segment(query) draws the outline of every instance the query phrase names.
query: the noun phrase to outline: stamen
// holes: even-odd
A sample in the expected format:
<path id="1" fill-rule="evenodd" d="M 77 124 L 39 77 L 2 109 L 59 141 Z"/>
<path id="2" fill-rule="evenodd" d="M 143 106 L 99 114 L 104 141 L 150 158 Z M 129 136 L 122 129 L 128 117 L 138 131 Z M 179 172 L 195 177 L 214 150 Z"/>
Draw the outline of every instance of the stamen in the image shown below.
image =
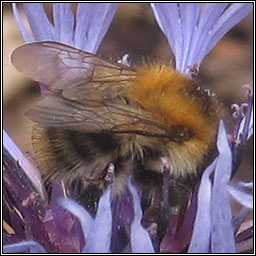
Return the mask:
<path id="1" fill-rule="evenodd" d="M 113 163 L 110 163 L 108 167 L 107 172 L 105 178 L 106 182 L 109 184 L 113 183 L 113 182 L 115 178 L 115 174 L 114 170 L 115 172 L 115 167 Z"/>
<path id="2" fill-rule="evenodd" d="M 124 54 L 121 58 L 121 59 L 117 61 L 118 63 L 123 64 L 127 66 L 131 66 L 130 57 L 128 54 Z"/>

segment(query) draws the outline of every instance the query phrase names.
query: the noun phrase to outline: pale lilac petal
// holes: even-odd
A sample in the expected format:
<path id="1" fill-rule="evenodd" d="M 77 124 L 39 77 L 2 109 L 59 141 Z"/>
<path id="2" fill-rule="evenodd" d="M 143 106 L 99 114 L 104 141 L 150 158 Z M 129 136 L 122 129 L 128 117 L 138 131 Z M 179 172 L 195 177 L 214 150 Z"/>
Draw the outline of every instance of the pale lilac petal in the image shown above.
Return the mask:
<path id="1" fill-rule="evenodd" d="M 216 22 L 214 26 L 211 31 L 210 29 L 208 32 L 208 40 L 204 45 L 205 47 L 201 48 L 202 52 L 199 56 L 199 59 L 203 59 L 205 56 L 229 30 L 250 13 L 253 9 L 253 4 L 251 3 L 235 3 L 228 7 Z"/>
<path id="2" fill-rule="evenodd" d="M 43 196 L 43 186 L 41 180 L 39 171 L 37 170 L 35 166 L 32 165 L 20 150 L 12 140 L 4 129 L 3 130 L 3 145 L 10 154 L 19 164 L 22 168 L 26 174 L 30 179 L 34 185 L 36 189 L 37 189 L 41 196 Z"/>
<path id="3" fill-rule="evenodd" d="M 54 24 L 51 23 L 46 13 L 42 3 L 23 3 L 27 20 L 30 25 L 34 39 L 29 36 L 29 33 L 23 22 L 20 11 L 14 3 L 13 8 L 14 14 L 22 32 L 24 38 L 27 42 L 36 41 L 43 41 L 50 40 L 68 44 L 77 48 L 95 53 L 103 39 L 109 27 L 119 3 L 84 3 L 78 4 L 76 15 L 73 14 L 71 7 L 71 3 L 57 3 L 53 4 L 53 16 Z"/>
<path id="4" fill-rule="evenodd" d="M 247 139 L 248 139 L 252 136 L 253 132 L 253 127 L 254 129 L 253 124 L 253 109 L 252 109 L 250 117 L 250 121 L 248 133 Z"/>
<path id="5" fill-rule="evenodd" d="M 253 209 L 253 195 L 252 190 L 253 184 L 252 182 L 248 183 L 239 182 L 235 187 L 227 185 L 227 189 L 228 191 L 236 201 L 237 201 L 242 205 L 248 208 Z M 251 190 L 251 194 L 247 193 L 243 191 L 246 188 L 250 188 Z"/>
<path id="6" fill-rule="evenodd" d="M 74 34 L 74 15 L 71 8 L 71 3 L 57 3 L 53 5 L 53 10 L 54 24 L 56 33 L 55 35 L 56 41 L 59 41 L 63 43 L 71 45 L 73 44 Z"/>
<path id="7" fill-rule="evenodd" d="M 94 222 L 94 224 L 91 231 L 85 246 L 84 252 L 89 253 L 109 253 L 110 251 L 111 234 L 112 228 L 112 221 L 111 202 L 110 198 L 111 192 L 111 190 L 109 186 L 107 189 L 101 197 L 99 201 L 98 208 Z"/>
<path id="8" fill-rule="evenodd" d="M 176 59 L 176 69 L 185 73 L 189 72 L 188 67 L 196 64 L 200 64 L 203 59 L 208 53 L 227 32 L 241 20 L 251 12 L 253 8 L 253 4 L 247 3 L 235 3 L 229 6 L 225 3 L 186 3 L 182 4 L 172 3 L 165 4 L 159 3 L 151 4 L 155 17 L 160 27 L 165 34 L 168 40 Z"/>
<path id="9" fill-rule="evenodd" d="M 211 248 L 213 253 L 235 253 L 236 250 L 235 245 L 234 232 L 232 224 L 232 215 L 230 201 L 230 197 L 227 191 L 226 186 L 230 181 L 231 174 L 232 170 L 232 155 L 227 138 L 226 130 L 222 121 L 220 123 L 217 144 L 219 155 L 215 171 L 212 191 L 211 210 L 211 216 L 212 220 L 211 227 Z"/>
<path id="10" fill-rule="evenodd" d="M 29 43 L 35 41 L 30 35 L 27 29 L 21 16 L 21 14 L 17 6 L 17 3 L 13 3 L 12 5 L 14 16 L 16 20 L 16 21 L 18 24 L 23 37 L 27 43 Z"/>
<path id="11" fill-rule="evenodd" d="M 24 3 L 24 10 L 26 14 L 27 18 L 36 41 L 55 40 L 56 31 L 53 25 L 49 20 L 46 14 L 44 7 L 42 3 Z"/>
<path id="12" fill-rule="evenodd" d="M 195 221 L 194 226 L 191 242 L 187 253 L 208 253 L 210 246 L 211 220 L 211 189 L 212 187 L 210 177 L 215 168 L 217 162 L 216 158 L 215 161 L 204 171 L 198 193 L 197 213 Z"/>
<path id="13" fill-rule="evenodd" d="M 195 28 L 197 25 L 199 17 L 200 11 L 200 3 L 191 3 L 189 4 L 183 3 L 180 4 L 181 22 L 183 23 L 182 27 L 183 43 L 182 56 L 181 65 L 178 70 L 186 70 L 188 66 L 188 62 L 187 61 L 189 54 L 191 54 L 190 46 L 192 41 Z"/>
<path id="14" fill-rule="evenodd" d="M 80 223 L 83 233 L 85 241 L 86 241 L 92 229 L 94 221 L 90 214 L 86 211 L 83 207 L 73 200 L 66 198 L 60 198 L 59 201 L 60 205 L 66 209 L 75 216 L 79 219 Z"/>
<path id="15" fill-rule="evenodd" d="M 253 134 L 253 120 L 254 122 L 253 117 L 253 108 L 250 114 L 250 121 L 248 131 L 247 139 L 248 141 Z M 242 120 L 239 126 L 238 137 L 239 139 L 239 135 L 243 134 L 244 129 L 246 121 L 246 115 Z"/>
<path id="16" fill-rule="evenodd" d="M 191 66 L 195 63 L 200 63 L 201 59 L 199 59 L 199 54 L 202 54 L 202 48 L 205 44 L 205 37 L 207 37 L 208 31 L 210 31 L 213 27 L 218 19 L 221 15 L 225 9 L 227 5 L 227 3 L 207 3 L 201 11 L 200 17 L 197 26 L 195 27 L 193 37 L 191 41 L 188 59 L 187 60 L 187 65 L 191 65 Z"/>
<path id="17" fill-rule="evenodd" d="M 35 241 L 23 241 L 25 242 L 21 242 L 8 245 L 4 245 L 3 248 L 3 253 L 19 253 L 26 252 L 28 249 L 30 252 L 31 253 L 47 253 L 46 251 L 41 244 Z"/>
<path id="18" fill-rule="evenodd" d="M 240 122 L 238 131 L 237 138 L 239 138 L 243 133 L 244 128 L 245 124 L 246 117 L 247 116 L 243 117 L 242 121 Z"/>
<path id="19" fill-rule="evenodd" d="M 154 253 L 154 249 L 148 231 L 144 228 L 141 226 L 142 213 L 139 196 L 138 195 L 135 188 L 131 183 L 130 178 L 128 181 L 128 186 L 129 190 L 131 193 L 133 198 L 134 218 L 134 219 L 131 226 L 131 235 L 130 239 L 131 247 L 133 253 Z"/>
<path id="20" fill-rule="evenodd" d="M 117 3 L 82 3 L 78 5 L 76 20 L 76 24 L 75 33 L 74 46 L 83 50 L 88 51 L 95 53 L 96 52 L 106 33 L 112 20 L 118 5 Z"/>
<path id="21" fill-rule="evenodd" d="M 253 188 L 253 182 L 238 182 L 235 187 L 237 188 L 235 189 L 245 190 L 243 189 L 248 189 L 252 190 Z"/>
<path id="22" fill-rule="evenodd" d="M 154 14 L 154 15 L 161 29 L 166 36 L 168 40 L 170 46 L 175 56 L 176 62 L 176 67 L 180 67 L 181 66 L 183 53 L 182 54 L 183 45 L 182 28 L 181 19 L 179 11 L 179 9 L 176 3 L 153 3 L 151 4 Z"/>

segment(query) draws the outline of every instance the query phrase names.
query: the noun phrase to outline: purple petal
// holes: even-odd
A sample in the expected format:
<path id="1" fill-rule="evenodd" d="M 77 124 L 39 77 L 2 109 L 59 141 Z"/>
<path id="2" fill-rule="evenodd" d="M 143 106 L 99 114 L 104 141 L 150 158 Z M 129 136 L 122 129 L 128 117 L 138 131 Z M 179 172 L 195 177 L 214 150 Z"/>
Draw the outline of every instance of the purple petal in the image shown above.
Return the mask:
<path id="1" fill-rule="evenodd" d="M 93 225 L 93 219 L 91 216 L 83 207 L 73 200 L 66 198 L 62 198 L 58 200 L 62 207 L 63 207 L 66 209 L 79 219 L 82 229 L 85 240 L 86 241 L 88 236 L 90 233 L 92 229 Z"/>
<path id="2" fill-rule="evenodd" d="M 83 50 L 91 52 L 96 53 L 99 46 L 108 29 L 117 8 L 119 4 L 113 3 L 82 3 L 78 5 L 76 19 L 75 37 L 74 42 L 74 46 Z"/>
<path id="3" fill-rule="evenodd" d="M 101 197 L 99 201 L 98 207 L 96 215 L 94 222 L 94 224 L 89 234 L 86 244 L 84 252 L 89 253 L 109 253 L 110 251 L 111 234 L 112 226 L 112 224 L 111 199 L 110 201 L 111 190 L 109 186 L 107 189 Z"/>
<path id="4" fill-rule="evenodd" d="M 78 254 L 79 252 L 80 254 L 85 246 L 85 238 L 83 234 L 82 228 L 81 227 L 80 222 L 77 218 L 76 220 L 75 218 L 73 226 L 69 234 L 69 238 L 70 238 L 72 242 L 73 248 L 77 250 Z"/>
<path id="5" fill-rule="evenodd" d="M 177 238 L 176 236 L 178 228 L 179 219 L 179 215 L 177 214 L 171 214 L 168 221 L 168 226 L 165 233 L 164 237 L 161 242 L 160 245 L 160 253 L 176 253 L 182 251 L 179 249 L 183 248 L 181 249 L 185 248 L 180 244 L 184 243 L 178 239 Z"/>
<path id="6" fill-rule="evenodd" d="M 3 196 L 4 218 L 8 217 L 6 220 L 15 232 L 20 238 L 25 239 L 25 235 L 24 226 L 30 223 L 27 221 L 33 216 L 38 219 L 37 214 L 43 216 L 45 212 L 47 207 L 47 202 L 43 201 L 39 194 L 35 190 L 34 186 L 24 172 L 24 171 L 17 163 L 12 157 L 4 147 L 3 152 Z M 41 223 L 40 219 L 38 225 L 42 224 Z M 29 214 L 27 214 L 29 210 Z"/>
<path id="7" fill-rule="evenodd" d="M 42 245 L 35 241 L 23 241 L 25 242 L 21 242 L 13 244 L 3 246 L 3 252 L 6 253 L 17 253 L 26 252 L 29 250 L 30 253 L 47 253 L 47 252 L 42 246 Z"/>
<path id="8" fill-rule="evenodd" d="M 4 206 L 7 212 L 9 211 L 10 218 L 8 221 L 11 226 L 17 235 L 22 238 L 27 240 L 31 240 L 33 239 L 41 242 L 46 249 L 52 248 L 49 236 L 43 224 L 43 219 L 47 210 L 49 207 L 47 201 L 40 196 L 31 182 L 24 172 L 23 170 L 11 156 L 4 148 L 4 157 L 3 176 L 4 180 L 3 189 L 4 195 L 3 193 Z"/>
<path id="9" fill-rule="evenodd" d="M 49 20 L 45 11 L 44 7 L 42 3 L 24 3 L 24 10 L 26 14 L 29 23 L 34 36 L 36 40 L 37 41 L 56 40 L 56 32 L 53 25 Z"/>
<path id="10" fill-rule="evenodd" d="M 135 188 L 131 183 L 130 178 L 128 181 L 128 186 L 129 190 L 131 193 L 133 198 L 134 218 L 134 219 L 131 226 L 131 237 L 130 241 L 133 254 L 134 253 L 154 253 L 154 249 L 148 232 L 145 228 L 143 228 L 141 224 L 142 214 L 141 206 L 139 197 Z"/>
<path id="11" fill-rule="evenodd" d="M 55 37 L 56 41 L 59 41 L 66 44 L 73 45 L 74 35 L 74 15 L 71 8 L 71 3 L 57 3 L 53 5 L 53 10 L 54 24 L 56 32 Z"/>
<path id="12" fill-rule="evenodd" d="M 80 232 L 74 236 L 73 235 L 72 230 L 70 233 L 64 232 L 57 226 L 56 225 L 52 217 L 51 219 L 50 217 L 53 213 L 49 210 L 50 211 L 46 213 L 50 216 L 48 218 L 44 220 L 43 224 L 47 232 L 50 236 L 51 246 L 48 250 L 49 252 L 62 253 L 77 253 L 81 252 L 81 248 L 84 244 L 83 233 L 82 233 L 80 224 L 79 223 Z M 82 237 L 78 237 L 79 234 Z M 82 239 L 82 243 L 81 245 L 81 241 Z"/>
<path id="13" fill-rule="evenodd" d="M 51 207 L 51 214 L 53 218 L 55 225 L 56 233 L 60 234 L 62 240 L 67 240 L 65 239 L 69 237 L 70 230 L 72 229 L 74 223 L 74 219 L 72 216 L 72 214 L 62 207 L 59 203 L 59 199 L 65 197 L 64 193 L 63 188 L 61 185 L 57 184 L 53 184 L 52 186 Z"/>
<path id="14" fill-rule="evenodd" d="M 234 232 L 232 224 L 232 215 L 229 195 L 227 191 L 226 186 L 230 181 L 231 174 L 232 170 L 232 155 L 227 138 L 227 136 L 223 122 L 221 121 L 220 123 L 217 144 L 219 155 L 215 171 L 212 191 L 211 208 L 211 216 L 212 220 L 211 227 L 211 247 L 213 253 L 236 253 L 235 245 Z"/>
<path id="15" fill-rule="evenodd" d="M 193 229 L 194 224 L 196 216 L 197 205 L 198 189 L 197 185 L 195 189 L 194 189 L 192 197 L 190 201 L 189 206 L 175 214 L 175 213 L 171 214 L 168 221 L 168 226 L 165 232 L 164 238 L 162 240 L 160 244 L 160 253 L 178 253 L 182 252 L 186 250 L 191 240 Z M 184 204 L 180 209 L 184 208 Z"/>
<path id="16" fill-rule="evenodd" d="M 187 253 L 209 253 L 210 242 L 211 220 L 211 186 L 212 188 L 210 177 L 214 170 L 216 165 L 217 159 L 204 171 L 198 193 L 198 202 L 197 213 L 195 221 L 194 226 L 191 242 Z"/>
<path id="17" fill-rule="evenodd" d="M 35 187 L 38 191 L 43 198 L 43 186 L 41 180 L 39 171 L 33 166 L 32 165 L 20 150 L 12 140 L 9 136 L 5 130 L 3 130 L 3 144 L 6 149 L 11 155 L 18 163 L 24 171 L 29 179 L 31 180 Z"/>
<path id="18" fill-rule="evenodd" d="M 111 246 L 110 248 L 112 253 L 117 253 L 122 252 L 129 242 L 130 238 L 130 228 L 132 221 L 134 217 L 133 208 L 133 201 L 131 193 L 130 193 L 127 188 L 126 191 L 121 195 L 116 195 L 112 200 L 112 204 L 111 202 L 113 217 L 112 215 L 113 220 L 112 231 Z"/>

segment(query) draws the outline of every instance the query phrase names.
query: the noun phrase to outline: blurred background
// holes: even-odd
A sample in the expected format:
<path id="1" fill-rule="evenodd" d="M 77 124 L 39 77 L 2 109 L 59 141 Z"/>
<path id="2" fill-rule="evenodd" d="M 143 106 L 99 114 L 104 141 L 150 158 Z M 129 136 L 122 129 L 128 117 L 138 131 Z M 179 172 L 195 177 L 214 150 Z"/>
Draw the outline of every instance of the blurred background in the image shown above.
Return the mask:
<path id="1" fill-rule="evenodd" d="M 229 131 L 232 131 L 233 123 L 230 107 L 232 103 L 241 103 L 246 102 L 245 90 L 241 87 L 245 84 L 253 84 L 253 15 L 251 14 L 234 27 L 217 45 L 204 60 L 201 67 L 199 75 L 199 84 L 217 93 L 219 99 L 223 104 L 227 113 L 225 121 Z M 173 57 L 167 41 L 156 22 L 149 4 L 143 3 L 123 3 L 119 8 L 99 50 L 99 55 L 108 59 L 119 60 L 123 54 L 129 53 L 132 65 L 138 66 L 143 59 L 158 60 L 168 63 L 173 61 Z M 24 43 L 18 27 L 14 19 L 10 3 L 3 3 L 3 20 L 3 124 L 6 129 L 13 139 L 28 156 L 32 158 L 31 143 L 31 133 L 32 123 L 26 118 L 24 114 L 38 98 L 39 94 L 39 90 L 37 84 L 21 75 L 11 64 L 9 58 L 13 49 Z M 251 139 L 248 143 L 244 159 L 233 181 L 235 184 L 238 180 L 249 181 L 253 178 L 253 140 Z M 51 16 L 51 4 L 46 4 L 45 7 Z"/>

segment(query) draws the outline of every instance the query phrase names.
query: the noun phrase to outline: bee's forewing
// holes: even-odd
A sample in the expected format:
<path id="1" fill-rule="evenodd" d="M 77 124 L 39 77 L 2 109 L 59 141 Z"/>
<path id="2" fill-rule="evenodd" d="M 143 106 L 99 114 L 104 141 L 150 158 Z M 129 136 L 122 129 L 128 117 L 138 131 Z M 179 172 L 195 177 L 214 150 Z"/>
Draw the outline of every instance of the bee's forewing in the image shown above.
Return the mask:
<path id="1" fill-rule="evenodd" d="M 11 56 L 11 60 L 14 66 L 22 73 L 32 79 L 47 84 L 52 89 L 60 89 L 58 90 L 70 89 L 82 84 L 83 88 L 88 82 L 94 81 L 97 82 L 119 80 L 123 79 L 121 75 L 125 76 L 129 68 L 123 65 L 112 63 L 104 60 L 93 54 L 82 51 L 69 46 L 54 42 L 38 42 L 21 46 L 14 50 Z"/>
<path id="2" fill-rule="evenodd" d="M 99 109 L 103 105 L 96 105 L 92 103 L 92 105 L 82 105 L 74 101 L 70 101 L 61 97 L 52 95 L 48 95 L 48 96 L 39 101 L 36 106 L 29 110 L 26 114 L 30 119 L 44 126 L 49 127 L 54 127 L 73 130 L 80 131 L 95 132 L 99 131 L 100 126 L 99 124 L 100 120 L 95 119 L 95 115 Z"/>
<path id="3" fill-rule="evenodd" d="M 77 131 L 81 131 L 87 133 L 109 132 L 118 133 L 134 133 L 155 136 L 165 136 L 166 132 L 165 127 L 160 124 L 155 118 L 148 113 L 143 111 L 139 106 L 134 106 L 118 103 L 107 103 L 95 101 L 83 101 L 82 103 L 67 99 L 61 96 L 55 95 L 49 95 L 39 101 L 37 105 L 26 113 L 27 116 L 34 121 L 46 127 L 53 127 Z"/>
<path id="4" fill-rule="evenodd" d="M 134 70 L 122 64 L 108 62 L 91 53 L 84 52 L 66 45 L 54 42 L 39 42 L 21 46 L 14 51 L 11 57 L 14 66 L 25 75 L 37 81 L 47 84 L 49 91 L 48 95 L 43 99 L 33 108 L 27 112 L 28 117 L 42 125 L 48 127 L 57 127 L 65 129 L 88 132 L 99 132 L 106 131 L 119 133 L 123 132 L 143 134 L 147 134 L 150 136 L 166 136 L 166 128 L 152 116 L 135 103 L 130 105 L 125 101 L 125 87 L 129 86 L 135 76 Z"/>

